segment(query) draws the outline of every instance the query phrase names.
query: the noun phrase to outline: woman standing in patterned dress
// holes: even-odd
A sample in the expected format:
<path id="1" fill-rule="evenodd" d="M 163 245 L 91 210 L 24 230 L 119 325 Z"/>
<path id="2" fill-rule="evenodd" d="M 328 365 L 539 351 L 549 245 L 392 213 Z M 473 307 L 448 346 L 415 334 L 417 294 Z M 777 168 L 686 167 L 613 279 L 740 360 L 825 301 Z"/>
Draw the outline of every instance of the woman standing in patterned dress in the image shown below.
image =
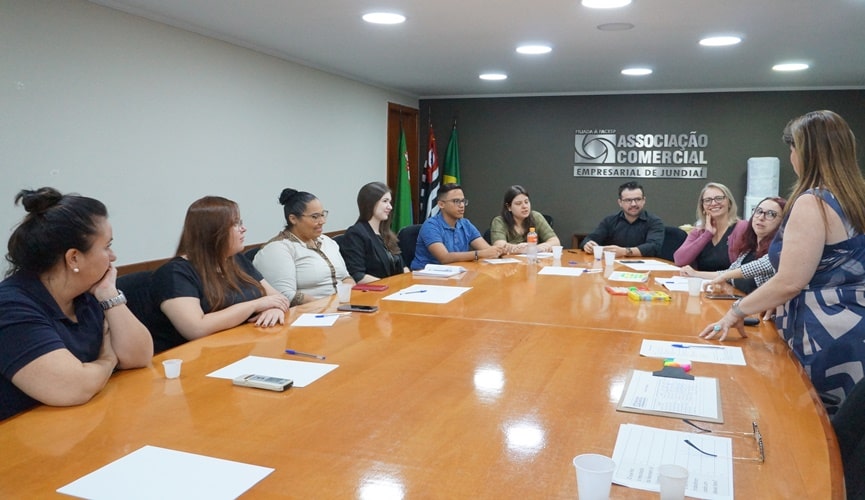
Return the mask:
<path id="1" fill-rule="evenodd" d="M 781 334 L 805 369 L 818 392 L 836 395 L 843 400 L 865 373 L 865 181 L 857 164 L 855 137 L 843 118 L 831 111 L 814 111 L 791 121 L 785 130 L 784 139 L 790 147 L 790 159 L 798 178 L 785 211 L 784 220 L 768 252 L 777 273 L 772 279 L 742 300 L 735 302 L 729 312 L 716 324 L 708 326 L 699 336 L 709 338 L 718 335 L 722 341 L 733 326 L 744 338 L 743 317 L 778 306 L 776 323 Z"/>

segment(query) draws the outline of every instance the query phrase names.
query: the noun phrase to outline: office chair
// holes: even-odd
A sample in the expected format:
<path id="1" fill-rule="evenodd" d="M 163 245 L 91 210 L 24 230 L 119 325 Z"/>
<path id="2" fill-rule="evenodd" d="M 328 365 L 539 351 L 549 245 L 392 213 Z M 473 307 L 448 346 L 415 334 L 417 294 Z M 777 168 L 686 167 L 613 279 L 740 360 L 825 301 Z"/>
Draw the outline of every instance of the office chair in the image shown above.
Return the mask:
<path id="1" fill-rule="evenodd" d="M 665 226 L 664 236 L 664 240 L 658 257 L 669 261 L 673 261 L 675 252 L 687 238 L 687 233 L 678 227 L 672 226 Z"/>
<path id="2" fill-rule="evenodd" d="M 404 265 L 409 266 L 410 267 L 415 255 L 415 251 L 419 232 L 422 225 L 420 224 L 415 224 L 404 227 L 400 230 L 397 236 L 398 240 L 398 245 L 401 251 Z"/>
<path id="3" fill-rule="evenodd" d="M 861 379 L 854 387 L 832 418 L 832 424 L 838 440 L 843 466 L 848 499 L 865 499 L 865 447 L 865 404 L 865 379 Z"/>
<path id="4" fill-rule="evenodd" d="M 253 261 L 255 256 L 261 248 L 259 245 L 248 250 L 244 253 L 244 256 L 251 262 Z"/>
<path id="5" fill-rule="evenodd" d="M 155 304 L 151 296 L 151 287 L 152 271 L 140 271 L 118 277 L 116 283 L 118 289 L 122 290 L 127 299 L 127 306 L 130 310 L 143 324 L 149 328 L 153 325 L 156 316 L 158 312 Z"/>

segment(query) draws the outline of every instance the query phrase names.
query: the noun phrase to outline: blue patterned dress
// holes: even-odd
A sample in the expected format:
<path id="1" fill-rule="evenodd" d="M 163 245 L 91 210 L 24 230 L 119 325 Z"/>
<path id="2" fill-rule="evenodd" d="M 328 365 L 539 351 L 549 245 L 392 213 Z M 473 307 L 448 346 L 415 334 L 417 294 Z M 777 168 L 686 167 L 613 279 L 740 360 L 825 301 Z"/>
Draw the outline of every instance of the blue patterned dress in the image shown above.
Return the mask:
<path id="1" fill-rule="evenodd" d="M 805 369 L 818 393 L 829 393 L 844 398 L 865 374 L 865 273 L 865 235 L 859 234 L 849 224 L 833 194 L 825 190 L 808 190 L 805 194 L 812 194 L 820 198 L 837 213 L 846 226 L 848 240 L 824 247 L 822 257 L 812 279 L 799 294 L 781 307 L 776 322 L 781 334 Z M 769 249 L 770 260 L 777 270 L 787 221 L 786 217 Z M 795 261 L 785 265 L 799 265 Z"/>

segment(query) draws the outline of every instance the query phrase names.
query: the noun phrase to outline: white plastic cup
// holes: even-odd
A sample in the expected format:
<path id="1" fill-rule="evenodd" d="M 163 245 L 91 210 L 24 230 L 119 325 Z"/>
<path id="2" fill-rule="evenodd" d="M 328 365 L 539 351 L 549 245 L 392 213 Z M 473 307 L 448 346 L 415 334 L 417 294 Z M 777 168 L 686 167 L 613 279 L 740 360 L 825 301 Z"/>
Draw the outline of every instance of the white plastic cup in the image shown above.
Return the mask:
<path id="1" fill-rule="evenodd" d="M 352 285 L 344 283 L 337 283 L 337 291 L 338 299 L 340 303 L 349 303 L 351 299 Z"/>
<path id="2" fill-rule="evenodd" d="M 672 464 L 665 464 L 660 466 L 658 470 L 659 474 L 660 500 L 684 500 L 688 474 L 688 470 L 684 467 Z"/>
<path id="3" fill-rule="evenodd" d="M 615 251 L 604 251 L 604 256 L 605 264 L 606 266 L 610 266 L 614 265 L 616 255 Z"/>
<path id="4" fill-rule="evenodd" d="M 560 258 L 562 255 L 563 250 L 563 246 L 559 245 L 557 245 L 551 247 L 552 254 L 554 258 Z"/>
<path id="5" fill-rule="evenodd" d="M 613 474 L 615 467 L 615 463 L 611 458 L 597 454 L 583 454 L 576 456 L 573 460 L 573 464 L 576 469 L 578 492 L 578 498 L 581 500 L 609 500 Z"/>
<path id="6" fill-rule="evenodd" d="M 593 247 L 594 259 L 597 261 L 601 261 L 603 257 L 604 247 L 599 245 L 597 245 Z"/>
<path id="7" fill-rule="evenodd" d="M 181 369 L 182 359 L 169 359 L 162 362 L 164 369 L 165 377 L 169 379 L 174 379 L 180 377 Z"/>
<path id="8" fill-rule="evenodd" d="M 699 277 L 688 277 L 688 292 L 690 296 L 700 296 L 701 290 L 703 279 Z"/>

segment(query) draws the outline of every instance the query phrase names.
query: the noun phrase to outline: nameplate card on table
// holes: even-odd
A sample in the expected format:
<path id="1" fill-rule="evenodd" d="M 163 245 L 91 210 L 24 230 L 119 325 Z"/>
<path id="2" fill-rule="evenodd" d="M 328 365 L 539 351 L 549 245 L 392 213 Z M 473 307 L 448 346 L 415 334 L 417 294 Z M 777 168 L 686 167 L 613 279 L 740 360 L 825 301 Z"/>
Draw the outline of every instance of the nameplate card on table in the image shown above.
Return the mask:
<path id="1" fill-rule="evenodd" d="M 640 351 L 641 356 L 657 358 L 683 358 L 692 361 L 721 364 L 747 366 L 741 347 L 694 343 L 659 341 L 655 340 L 643 339 Z"/>
<path id="2" fill-rule="evenodd" d="M 293 387 L 305 387 L 338 367 L 340 365 L 314 362 L 306 362 L 255 356 L 248 356 L 235 362 L 208 374 L 207 376 L 231 380 L 242 375 L 253 374 L 294 380 Z"/>
<path id="3" fill-rule="evenodd" d="M 585 270 L 585 268 L 579 267 L 544 266 L 538 273 L 538 275 L 570 276 L 581 276 Z"/>
<path id="4" fill-rule="evenodd" d="M 495 265 L 507 264 L 520 263 L 521 261 L 517 259 L 513 258 L 497 258 L 495 259 L 483 259 L 483 262 Z"/>
<path id="5" fill-rule="evenodd" d="M 620 411 L 649 414 L 680 419 L 685 418 L 723 424 L 718 379 L 707 377 L 696 377 L 692 380 L 659 376 L 647 371 L 633 370 L 628 379 L 616 409 Z"/>
<path id="6" fill-rule="evenodd" d="M 455 276 L 466 272 L 466 269 L 461 266 L 453 266 L 433 264 L 427 264 L 423 269 L 412 271 L 413 276 L 426 277 L 436 277 L 445 278 Z"/>
<path id="7" fill-rule="evenodd" d="M 648 273 L 629 272 L 621 271 L 615 271 L 607 278 L 611 281 L 617 281 L 634 282 L 645 283 L 648 279 Z"/>
<path id="8" fill-rule="evenodd" d="M 681 268 L 663 261 L 653 260 L 631 260 L 624 259 L 616 262 L 636 271 L 679 271 Z"/>
<path id="9" fill-rule="evenodd" d="M 616 465 L 612 482 L 624 486 L 649 491 L 659 492 L 658 469 L 661 464 L 674 464 L 684 467 L 689 471 L 685 492 L 686 497 L 713 500 L 734 500 L 732 452 L 732 440 L 726 437 L 667 430 L 632 424 L 621 424 L 619 430 L 612 458 Z M 709 456 L 697 450 L 693 446 L 715 456 Z"/>
<path id="10" fill-rule="evenodd" d="M 217 500 L 237 498 L 271 473 L 275 469 L 147 445 L 58 489 L 58 493 L 89 499 L 134 498 L 151 498 L 184 500 L 192 498 L 204 498 Z"/>
<path id="11" fill-rule="evenodd" d="M 471 289 L 471 287 L 464 287 L 416 284 L 406 288 L 385 297 L 381 300 L 390 300 L 425 303 L 444 304 L 455 299 L 464 293 Z"/>

